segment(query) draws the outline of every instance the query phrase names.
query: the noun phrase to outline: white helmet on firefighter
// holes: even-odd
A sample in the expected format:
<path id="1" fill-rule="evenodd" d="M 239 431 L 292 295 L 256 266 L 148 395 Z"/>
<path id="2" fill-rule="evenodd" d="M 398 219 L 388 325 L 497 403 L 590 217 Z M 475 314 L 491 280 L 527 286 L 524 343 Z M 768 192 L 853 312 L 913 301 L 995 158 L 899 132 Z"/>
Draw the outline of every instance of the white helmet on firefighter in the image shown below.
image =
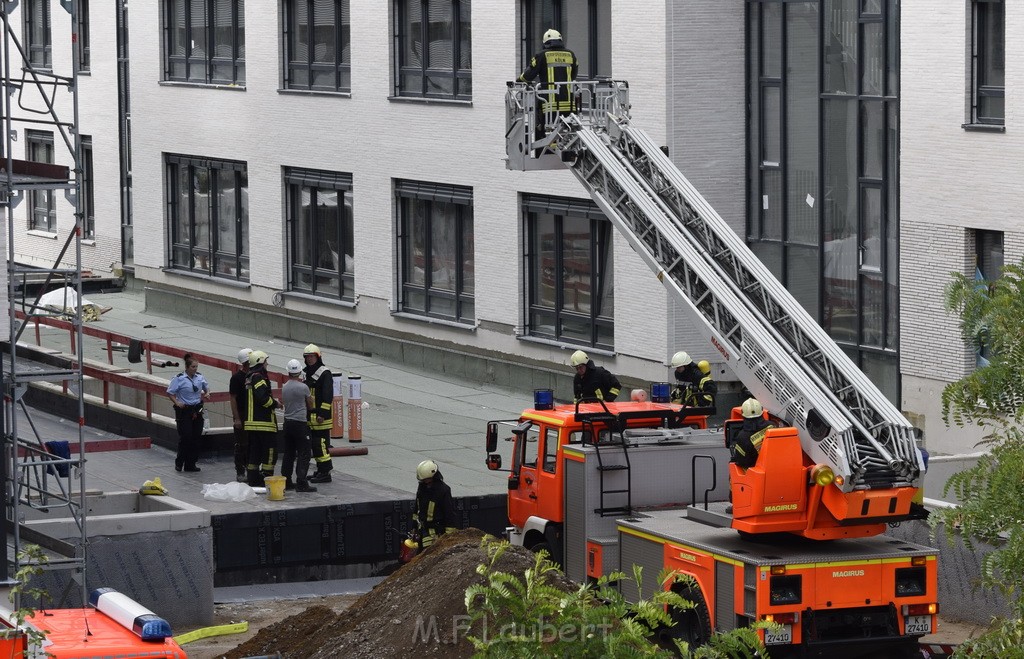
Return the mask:
<path id="1" fill-rule="evenodd" d="M 710 374 L 711 370 L 710 363 L 706 360 L 702 360 L 697 363 L 698 368 L 703 374 L 707 375 Z"/>
<path id="2" fill-rule="evenodd" d="M 692 363 L 692 358 L 684 351 L 678 351 L 673 356 L 671 360 L 671 366 L 674 368 L 678 368 Z"/>
<path id="3" fill-rule="evenodd" d="M 248 362 L 250 367 L 252 367 L 263 364 L 266 364 L 268 357 L 267 353 L 261 350 L 255 350 L 250 353 L 248 358 Z"/>
<path id="4" fill-rule="evenodd" d="M 553 42 L 562 42 L 562 35 L 558 30 L 554 29 L 548 29 L 543 36 L 542 41 L 545 46 L 549 45 Z"/>
<path id="5" fill-rule="evenodd" d="M 242 348 L 237 355 L 237 359 L 240 364 L 247 364 L 248 362 L 249 356 L 253 351 L 249 348 Z"/>
<path id="6" fill-rule="evenodd" d="M 762 416 L 763 412 L 763 408 L 760 402 L 754 398 L 750 398 L 743 402 L 741 409 L 741 413 L 744 418 L 754 418 Z"/>
<path id="7" fill-rule="evenodd" d="M 291 359 L 287 364 L 287 370 L 288 374 L 293 375 L 299 374 L 302 370 L 302 366 L 300 362 L 296 359 Z"/>
<path id="8" fill-rule="evenodd" d="M 306 346 L 303 351 L 303 355 L 316 354 L 319 358 L 322 354 L 320 348 L 316 345 L 311 343 Z"/>
<path id="9" fill-rule="evenodd" d="M 581 350 L 577 350 L 571 355 L 570 362 L 573 367 L 577 367 L 582 365 L 586 365 L 589 361 L 589 357 L 585 352 Z"/>
<path id="10" fill-rule="evenodd" d="M 417 467 L 416 472 L 417 480 L 422 481 L 435 476 L 438 470 L 437 464 L 433 461 L 428 459 L 421 462 Z"/>

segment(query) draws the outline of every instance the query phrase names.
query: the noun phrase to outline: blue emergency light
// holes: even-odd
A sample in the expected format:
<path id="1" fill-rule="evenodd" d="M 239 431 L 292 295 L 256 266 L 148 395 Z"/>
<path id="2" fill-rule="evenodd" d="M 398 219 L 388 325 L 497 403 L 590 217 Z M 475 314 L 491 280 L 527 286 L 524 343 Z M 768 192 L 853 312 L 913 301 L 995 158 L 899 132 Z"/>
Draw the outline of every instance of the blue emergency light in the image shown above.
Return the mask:
<path id="1" fill-rule="evenodd" d="M 670 399 L 670 383 L 666 382 L 659 382 L 655 383 L 651 383 L 651 401 L 655 403 L 668 403 Z"/>
<path id="2" fill-rule="evenodd" d="M 536 389 L 534 392 L 534 408 L 537 410 L 549 410 L 553 409 L 553 390 L 549 389 Z"/>
<path id="3" fill-rule="evenodd" d="M 160 641 L 173 635 L 169 623 L 135 601 L 111 588 L 99 588 L 92 591 L 89 600 L 89 604 L 115 621 L 133 632 L 144 641 Z"/>

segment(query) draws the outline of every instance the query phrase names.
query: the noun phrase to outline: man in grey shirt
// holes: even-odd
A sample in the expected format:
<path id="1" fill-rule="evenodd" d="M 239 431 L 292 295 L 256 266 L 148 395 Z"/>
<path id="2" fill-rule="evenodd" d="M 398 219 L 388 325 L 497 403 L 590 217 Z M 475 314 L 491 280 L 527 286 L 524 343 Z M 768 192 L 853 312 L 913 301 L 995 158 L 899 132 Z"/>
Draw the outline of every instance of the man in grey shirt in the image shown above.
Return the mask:
<path id="1" fill-rule="evenodd" d="M 284 439 L 282 469 L 281 474 L 286 477 L 286 489 L 293 489 L 297 492 L 316 492 L 318 489 L 308 484 L 307 474 L 311 457 L 311 445 L 308 429 L 308 415 L 313 406 L 313 398 L 308 387 L 301 381 L 302 365 L 297 359 L 288 361 L 287 368 L 289 379 L 283 386 L 282 395 L 284 414 Z M 291 474 L 295 467 L 295 478 L 294 483 Z"/>

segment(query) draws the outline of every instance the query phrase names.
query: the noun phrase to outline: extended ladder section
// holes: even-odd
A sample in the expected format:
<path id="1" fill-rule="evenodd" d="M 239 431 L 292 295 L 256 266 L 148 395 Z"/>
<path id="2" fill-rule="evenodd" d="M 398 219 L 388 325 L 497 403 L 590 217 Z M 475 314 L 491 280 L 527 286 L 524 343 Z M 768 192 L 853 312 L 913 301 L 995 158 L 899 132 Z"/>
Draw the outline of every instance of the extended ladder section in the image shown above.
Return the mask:
<path id="1" fill-rule="evenodd" d="M 628 85 L 617 81 L 575 82 L 579 111 L 569 115 L 544 115 L 536 111 L 538 95 L 530 85 L 512 85 L 507 98 L 509 122 L 507 136 L 510 169 L 545 169 L 565 162 L 619 231 L 662 281 L 686 306 L 709 341 L 747 388 L 771 410 L 799 430 L 805 452 L 814 460 L 832 467 L 841 491 L 918 486 L 924 469 L 911 425 L 785 289 L 643 131 L 629 123 Z"/>

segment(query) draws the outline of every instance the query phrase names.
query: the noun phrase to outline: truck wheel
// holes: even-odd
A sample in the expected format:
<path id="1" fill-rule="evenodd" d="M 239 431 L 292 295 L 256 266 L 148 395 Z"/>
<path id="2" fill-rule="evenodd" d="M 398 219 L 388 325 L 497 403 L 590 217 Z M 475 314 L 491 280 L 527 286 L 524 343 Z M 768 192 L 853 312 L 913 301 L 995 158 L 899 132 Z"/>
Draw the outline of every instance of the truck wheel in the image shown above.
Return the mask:
<path id="1" fill-rule="evenodd" d="M 699 589 L 695 588 L 689 588 L 679 591 L 681 597 L 694 603 L 694 608 L 685 610 L 672 609 L 671 614 L 674 625 L 670 627 L 661 627 L 656 634 L 657 645 L 670 651 L 677 651 L 673 639 L 688 643 L 691 651 L 707 643 L 711 636 L 710 616 L 704 599 Z"/>
<path id="2" fill-rule="evenodd" d="M 550 544 L 546 541 L 542 541 L 532 546 L 530 550 L 535 553 L 538 553 L 543 550 L 547 553 L 549 560 L 553 560 Z"/>

